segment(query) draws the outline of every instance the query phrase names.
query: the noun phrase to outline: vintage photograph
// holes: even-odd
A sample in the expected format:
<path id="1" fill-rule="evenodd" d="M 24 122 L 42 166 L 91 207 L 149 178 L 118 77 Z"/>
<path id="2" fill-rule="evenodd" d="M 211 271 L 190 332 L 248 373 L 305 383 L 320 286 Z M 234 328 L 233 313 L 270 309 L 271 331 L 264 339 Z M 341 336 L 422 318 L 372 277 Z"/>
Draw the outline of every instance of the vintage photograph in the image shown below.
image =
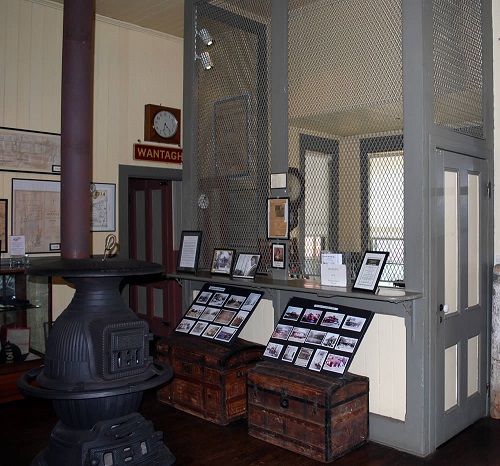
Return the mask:
<path id="1" fill-rule="evenodd" d="M 298 350 L 298 346 L 288 345 L 286 348 L 284 353 L 282 357 L 282 360 L 286 362 L 293 362 Z"/>
<path id="2" fill-rule="evenodd" d="M 301 322 L 316 325 L 319 321 L 321 317 L 323 311 L 316 310 L 312 309 L 306 309 L 302 318 L 301 317 Z"/>
<path id="3" fill-rule="evenodd" d="M 288 306 L 285 311 L 283 318 L 289 320 L 297 321 L 299 318 L 301 314 L 303 309 L 300 307 Z"/>
<path id="4" fill-rule="evenodd" d="M 234 255 L 235 250 L 227 249 L 214 249 L 211 271 L 211 273 L 218 274 L 230 275 L 231 274 Z"/>
<path id="5" fill-rule="evenodd" d="M 217 323 L 225 325 L 229 324 L 236 313 L 236 311 L 234 311 L 223 309 L 214 320 L 215 323 Z"/>
<path id="6" fill-rule="evenodd" d="M 309 369 L 316 371 L 321 371 L 324 362 L 328 354 L 328 351 L 323 349 L 317 349 L 315 352 L 314 356 L 309 367 Z"/>
<path id="7" fill-rule="evenodd" d="M 278 268 L 282 269 L 285 268 L 285 245 L 283 244 L 273 244 L 272 247 L 272 267 L 274 268 Z"/>
<path id="8" fill-rule="evenodd" d="M 299 327 L 294 327 L 288 338 L 289 341 L 294 341 L 300 343 L 304 343 L 307 337 L 310 330 L 308 329 L 303 328 Z"/>
<path id="9" fill-rule="evenodd" d="M 213 293 L 209 292 L 203 291 L 198 296 L 196 300 L 197 303 L 202 304 L 207 304 L 209 301 Z"/>
<path id="10" fill-rule="evenodd" d="M 237 328 L 241 326 L 248 316 L 249 314 L 249 312 L 245 311 L 239 311 L 237 315 L 235 316 L 230 325 L 230 326 L 235 327 Z"/>
<path id="11" fill-rule="evenodd" d="M 321 345 L 325 337 L 327 332 L 315 330 L 311 330 L 308 335 L 305 341 L 307 343 L 308 343 L 316 345 Z"/>
<path id="12" fill-rule="evenodd" d="M 240 309 L 246 298 L 245 296 L 231 295 L 225 304 L 225 308 L 226 307 L 234 309 Z"/>
<path id="13" fill-rule="evenodd" d="M 206 328 L 208 326 L 208 322 L 197 322 L 193 327 L 190 333 L 191 335 L 200 336 Z"/>
<path id="14" fill-rule="evenodd" d="M 340 326 L 345 315 L 341 313 L 331 312 L 326 312 L 321 323 L 322 326 L 325 326 L 335 328 L 340 328 Z"/>
<path id="15" fill-rule="evenodd" d="M 337 344 L 335 348 L 336 350 L 341 351 L 352 353 L 354 350 L 358 341 L 357 339 L 344 336 L 341 336 L 338 340 Z"/>
<path id="16" fill-rule="evenodd" d="M 338 355 L 330 353 L 327 357 L 323 366 L 323 369 L 329 371 L 343 374 L 345 369 L 349 361 L 348 357 Z"/>
<path id="17" fill-rule="evenodd" d="M 260 299 L 262 295 L 260 294 L 255 293 L 251 293 L 246 300 L 241 308 L 243 310 L 252 310 L 255 305 L 257 304 Z"/>
<path id="18" fill-rule="evenodd" d="M 190 309 L 186 312 L 185 317 L 189 317 L 197 319 L 201 316 L 205 309 L 205 307 L 203 306 L 196 305 L 192 305 Z"/>
<path id="19" fill-rule="evenodd" d="M 204 311 L 202 315 L 200 317 L 201 320 L 209 321 L 213 321 L 220 311 L 221 310 L 217 308 L 207 307 Z"/>
<path id="20" fill-rule="evenodd" d="M 237 329 L 225 326 L 220 329 L 220 330 L 217 334 L 214 339 L 227 342 L 231 340 L 235 334 L 236 330 Z"/>
<path id="21" fill-rule="evenodd" d="M 348 330 L 359 332 L 363 329 L 363 326 L 367 319 L 360 317 L 348 315 L 342 327 Z"/>
<path id="22" fill-rule="evenodd" d="M 275 329 L 271 337 L 272 338 L 281 339 L 286 340 L 291 332 L 293 327 L 291 326 L 286 325 L 278 324 Z"/>
<path id="23" fill-rule="evenodd" d="M 222 307 L 229 296 L 230 295 L 226 293 L 222 293 L 216 292 L 218 293 L 215 293 L 210 301 L 210 306 L 213 306 Z"/>
<path id="24" fill-rule="evenodd" d="M 203 337 L 210 338 L 214 338 L 217 334 L 221 327 L 222 326 L 211 324 L 210 324 L 203 333 L 202 336 Z"/>
<path id="25" fill-rule="evenodd" d="M 338 334 L 328 332 L 325 336 L 322 342 L 322 346 L 328 347 L 330 348 L 334 348 L 339 336 Z"/>
<path id="26" fill-rule="evenodd" d="M 306 347 L 305 347 L 300 348 L 300 349 L 295 362 L 294 364 L 298 366 L 304 367 L 308 367 L 307 366 L 312 355 L 314 351 L 313 349 Z"/>
<path id="27" fill-rule="evenodd" d="M 182 332 L 185 333 L 189 333 L 195 323 L 195 321 L 188 319 L 182 319 L 180 323 L 178 325 L 176 329 L 176 331 Z"/>
<path id="28" fill-rule="evenodd" d="M 235 278 L 254 278 L 260 261 L 260 254 L 250 254 L 242 253 L 238 255 L 234 268 L 232 276 Z"/>
<path id="29" fill-rule="evenodd" d="M 283 347 L 283 345 L 272 342 L 269 342 L 264 352 L 264 355 L 275 359 L 279 358 L 279 356 Z"/>

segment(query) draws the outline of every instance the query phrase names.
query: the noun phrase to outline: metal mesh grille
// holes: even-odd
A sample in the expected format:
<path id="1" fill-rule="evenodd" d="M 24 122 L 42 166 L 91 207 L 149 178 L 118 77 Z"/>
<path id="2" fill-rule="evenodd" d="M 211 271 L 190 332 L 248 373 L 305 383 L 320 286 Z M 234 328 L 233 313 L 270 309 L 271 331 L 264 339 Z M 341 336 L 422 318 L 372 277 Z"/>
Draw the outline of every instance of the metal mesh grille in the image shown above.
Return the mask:
<path id="1" fill-rule="evenodd" d="M 197 87 L 194 91 L 197 103 L 198 138 L 196 155 L 197 181 L 194 185 L 198 228 L 204 232 L 203 248 L 200 255 L 200 268 L 210 268 L 214 247 L 234 249 L 238 252 L 262 252 L 261 271 L 270 261 L 270 253 L 267 246 L 266 204 L 270 166 L 270 126 L 269 90 L 270 24 L 271 4 L 270 0 L 248 0 L 216 1 L 198 4 L 196 12 L 197 31 L 206 29 L 214 39 L 213 45 L 206 47 L 200 36 L 196 38 L 196 55 L 200 56 L 207 51 L 214 66 L 208 70 L 203 69 L 201 60 L 197 60 Z"/>
<path id="2" fill-rule="evenodd" d="M 391 250 L 385 280 L 403 279 L 403 213 L 394 214 L 394 205 L 403 205 L 404 187 L 400 175 L 403 171 L 402 25 L 401 0 L 290 0 L 288 33 L 289 59 L 289 165 L 303 183 L 304 188 L 296 198 L 291 198 L 291 236 L 289 246 L 289 273 L 319 277 L 320 251 L 325 249 L 343 253 L 351 275 L 356 274 L 365 250 Z M 215 0 L 198 3 L 196 7 L 196 29 L 208 29 L 215 43 L 207 49 L 199 36 L 196 40 L 196 53 L 209 52 L 214 68 L 204 71 L 201 60 L 197 60 L 197 76 L 195 88 L 198 134 L 196 145 L 196 180 L 193 184 L 197 224 L 204 237 L 199 267 L 210 268 L 213 247 L 226 247 L 242 252 L 261 252 L 261 272 L 270 266 L 266 203 L 269 193 L 270 153 L 270 29 L 271 0 Z M 394 173 L 390 176 L 382 176 L 387 164 Z"/>
<path id="3" fill-rule="evenodd" d="M 297 226 L 292 230 L 290 246 L 290 261 L 294 272 L 316 277 L 320 275 L 320 251 L 325 250 L 343 253 L 351 277 L 357 272 L 365 250 L 391 251 L 391 255 L 385 270 L 383 280 L 404 280 L 403 206 L 404 200 L 403 170 L 402 35 L 401 1 L 387 0 L 360 0 L 355 2 L 347 0 L 319 0 L 315 1 L 291 0 L 289 6 L 289 165 L 297 168 L 305 180 L 305 190 L 302 202 L 292 203 L 292 216 Z"/>
<path id="4" fill-rule="evenodd" d="M 443 126 L 458 132 L 478 138 L 484 138 L 483 127 L 482 56 L 482 0 L 434 0 L 433 7 L 433 41 L 434 63 L 434 120 L 437 125 Z"/>

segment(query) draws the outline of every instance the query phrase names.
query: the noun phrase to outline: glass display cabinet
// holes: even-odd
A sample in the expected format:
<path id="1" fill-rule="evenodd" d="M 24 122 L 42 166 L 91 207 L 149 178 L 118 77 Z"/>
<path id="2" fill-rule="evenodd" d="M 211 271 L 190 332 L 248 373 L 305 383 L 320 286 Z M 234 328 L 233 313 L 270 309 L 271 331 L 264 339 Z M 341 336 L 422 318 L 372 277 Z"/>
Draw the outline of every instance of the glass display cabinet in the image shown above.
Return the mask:
<path id="1" fill-rule="evenodd" d="M 45 344 L 51 324 L 51 314 L 52 310 L 50 277 L 30 276 L 25 274 L 25 268 L 10 268 L 9 263 L 1 261 L 0 267 L 0 403 L 11 401 L 22 398 L 16 387 L 16 381 L 18 377 L 28 370 L 42 364 L 45 351 Z"/>

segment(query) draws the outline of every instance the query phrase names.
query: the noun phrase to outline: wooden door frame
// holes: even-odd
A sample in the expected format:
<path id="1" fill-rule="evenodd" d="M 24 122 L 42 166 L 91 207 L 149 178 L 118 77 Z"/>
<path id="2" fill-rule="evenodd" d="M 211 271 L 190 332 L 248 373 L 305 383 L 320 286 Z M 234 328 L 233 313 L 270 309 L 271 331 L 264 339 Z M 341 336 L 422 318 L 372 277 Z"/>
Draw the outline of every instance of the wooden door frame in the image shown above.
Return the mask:
<path id="1" fill-rule="evenodd" d="M 175 169 L 152 167 L 125 165 L 119 165 L 118 202 L 118 213 L 119 227 L 118 231 L 119 251 L 120 257 L 125 259 L 129 257 L 129 237 L 128 233 L 129 223 L 128 205 L 129 193 L 129 178 L 156 179 L 174 181 L 182 181 L 182 169 Z M 174 247 L 179 244 L 181 233 L 181 219 L 182 189 L 180 183 L 173 183 L 172 192 L 174 206 L 173 217 L 173 225 L 174 235 L 173 240 Z"/>

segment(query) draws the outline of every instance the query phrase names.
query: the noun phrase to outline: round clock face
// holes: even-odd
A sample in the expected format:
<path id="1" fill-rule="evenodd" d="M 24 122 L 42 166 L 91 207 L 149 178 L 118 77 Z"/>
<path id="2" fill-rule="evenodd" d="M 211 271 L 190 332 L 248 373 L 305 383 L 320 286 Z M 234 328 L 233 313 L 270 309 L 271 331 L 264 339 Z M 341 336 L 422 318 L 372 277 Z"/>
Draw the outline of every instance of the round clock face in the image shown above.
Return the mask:
<path id="1" fill-rule="evenodd" d="M 155 116 L 153 121 L 153 125 L 155 130 L 158 135 L 164 138 L 169 138 L 176 134 L 178 130 L 179 123 L 177 119 L 171 112 L 164 110 L 158 112 Z"/>

